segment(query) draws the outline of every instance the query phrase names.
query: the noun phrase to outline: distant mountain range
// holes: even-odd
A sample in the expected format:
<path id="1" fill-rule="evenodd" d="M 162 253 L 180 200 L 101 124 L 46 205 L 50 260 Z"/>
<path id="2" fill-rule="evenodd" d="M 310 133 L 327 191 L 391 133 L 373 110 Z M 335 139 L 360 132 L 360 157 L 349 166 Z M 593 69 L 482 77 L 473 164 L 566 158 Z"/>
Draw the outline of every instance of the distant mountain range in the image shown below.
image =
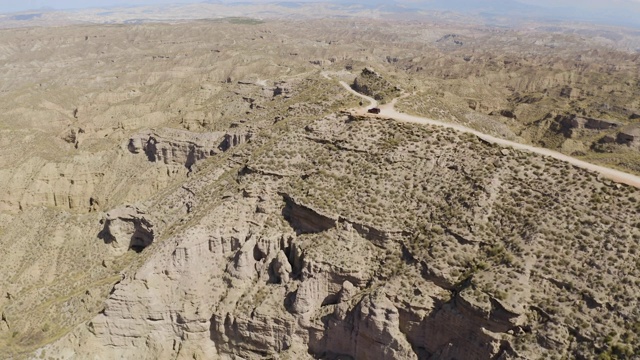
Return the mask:
<path id="1" fill-rule="evenodd" d="M 273 1 L 269 0 L 237 1 L 213 0 L 188 4 L 162 5 L 119 6 L 119 15 L 109 11 L 111 18 L 107 22 L 126 22 L 125 17 L 135 15 L 135 21 L 158 21 L 169 19 L 187 19 L 224 16 L 226 9 L 235 16 L 259 17 L 264 16 L 304 17 L 343 16 L 351 17 L 382 16 L 387 13 L 393 18 L 413 18 L 432 15 L 434 11 L 473 16 L 488 24 L 511 25 L 527 20 L 540 21 L 579 21 L 640 28 L 640 3 L 629 0 L 621 0 L 609 6 L 592 1 L 585 1 L 582 5 L 566 6 L 568 0 L 555 2 L 559 5 L 539 5 L 550 2 L 544 1 L 534 4 L 522 2 L 527 0 L 397 0 L 393 1 L 377 0 Z M 41 17 L 37 15 L 50 12 L 60 14 L 61 11 L 39 9 L 37 10 L 0 16 L 0 26 L 24 26 L 33 21 L 52 21 L 53 16 Z M 63 17 L 72 20 L 95 22 L 102 22 L 104 11 L 91 14 L 91 10 L 81 10 L 65 11 Z M 269 11 L 253 11 L 258 8 Z M 144 8 L 144 12 L 135 11 Z"/>
<path id="2" fill-rule="evenodd" d="M 588 5 L 588 0 L 585 5 L 573 6 L 561 5 L 563 1 L 558 1 L 557 5 L 551 6 L 536 5 L 513 0 L 438 0 L 412 1 L 408 0 L 386 1 L 339 0 L 334 1 L 343 5 L 360 5 L 365 7 L 382 9 L 391 12 L 403 12 L 432 10 L 457 12 L 472 15 L 480 15 L 486 17 L 504 16 L 537 20 L 558 21 L 583 21 L 601 23 L 613 25 L 640 27 L 640 2 L 626 1 L 610 3 L 606 7 L 604 2 L 595 5 Z"/>

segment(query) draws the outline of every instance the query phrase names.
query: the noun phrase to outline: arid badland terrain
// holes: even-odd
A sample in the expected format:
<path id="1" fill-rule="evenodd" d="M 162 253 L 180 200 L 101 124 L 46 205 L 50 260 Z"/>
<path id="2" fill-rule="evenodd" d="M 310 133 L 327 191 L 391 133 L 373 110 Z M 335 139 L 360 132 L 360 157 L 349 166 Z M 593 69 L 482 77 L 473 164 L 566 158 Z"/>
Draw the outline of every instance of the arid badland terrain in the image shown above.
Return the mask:
<path id="1" fill-rule="evenodd" d="M 640 172 L 640 58 L 638 34 L 628 29 L 534 25 L 500 28 L 454 21 L 351 19 L 260 20 L 240 18 L 166 23 L 24 27 L 0 30 L 0 358 L 77 359 L 584 359 L 638 358 L 640 351 L 640 191 L 632 185 Z M 627 182 L 552 157 L 491 141 L 479 133 L 628 172 Z M 381 117 L 362 114 L 369 101 L 345 89 L 340 81 L 383 104 Z M 401 121 L 400 113 L 466 127 L 471 133 L 429 124 Z"/>

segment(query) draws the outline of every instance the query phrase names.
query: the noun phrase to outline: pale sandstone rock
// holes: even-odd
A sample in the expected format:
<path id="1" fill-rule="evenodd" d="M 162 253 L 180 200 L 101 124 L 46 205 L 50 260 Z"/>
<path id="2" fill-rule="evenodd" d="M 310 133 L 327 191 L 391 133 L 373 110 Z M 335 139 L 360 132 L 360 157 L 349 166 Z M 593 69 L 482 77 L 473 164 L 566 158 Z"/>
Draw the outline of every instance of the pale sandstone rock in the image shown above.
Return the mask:
<path id="1" fill-rule="evenodd" d="M 157 130 L 145 131 L 131 137 L 128 141 L 126 147 L 133 154 L 144 153 L 151 162 L 160 162 L 168 165 L 173 164 L 183 165 L 189 169 L 198 161 L 202 160 L 239 145 L 251 139 L 251 133 L 225 133 L 221 132 L 207 133 L 199 133 L 176 129 L 163 128 Z"/>
<path id="2" fill-rule="evenodd" d="M 274 281 L 280 283 L 287 284 L 290 280 L 292 269 L 291 265 L 288 260 L 284 252 L 285 251 L 279 251 L 277 257 L 273 260 L 272 265 L 274 276 Z"/>
<path id="3" fill-rule="evenodd" d="M 96 186 L 103 181 L 103 173 L 98 170 L 94 170 L 92 164 L 83 159 L 70 163 L 49 163 L 43 164 L 40 160 L 35 159 L 25 164 L 17 172 L 6 172 L 0 171 L 0 178 L 6 190 L 0 193 L 0 210 L 15 212 L 32 206 L 43 206 L 66 209 L 81 212 L 90 212 L 94 207 L 96 199 Z"/>
<path id="4" fill-rule="evenodd" d="M 121 208 L 115 209 L 105 214 L 103 221 L 104 227 L 101 236 L 107 244 L 111 244 L 114 255 L 121 255 L 130 249 L 141 251 L 152 243 L 154 239 L 154 226 L 145 212 L 134 206 L 127 206 Z"/>
<path id="5" fill-rule="evenodd" d="M 227 272 L 236 279 L 243 280 L 251 280 L 258 275 L 255 266 L 254 251 L 256 247 L 256 237 L 250 236 L 239 251 L 235 255 L 232 263 L 229 264 L 227 268 Z"/>

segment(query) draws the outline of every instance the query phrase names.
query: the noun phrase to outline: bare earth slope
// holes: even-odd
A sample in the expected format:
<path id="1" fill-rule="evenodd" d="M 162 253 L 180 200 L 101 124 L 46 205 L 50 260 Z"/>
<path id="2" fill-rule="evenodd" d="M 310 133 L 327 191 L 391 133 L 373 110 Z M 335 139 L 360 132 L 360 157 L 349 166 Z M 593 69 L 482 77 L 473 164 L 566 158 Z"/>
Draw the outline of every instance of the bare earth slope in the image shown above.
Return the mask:
<path id="1" fill-rule="evenodd" d="M 1 31 L 0 43 L 0 139 L 0 358 L 280 359 L 446 359 L 631 358 L 640 351 L 639 285 L 640 195 L 633 177 L 611 181 L 618 174 L 525 145 L 528 139 L 489 137 L 472 126 L 448 125 L 394 111 L 395 102 L 383 106 L 381 118 L 344 112 L 357 107 L 362 98 L 345 91 L 364 67 L 376 68 L 386 85 L 417 93 L 398 101 L 400 111 L 424 94 L 424 84 L 399 69 L 400 56 L 410 56 L 418 30 L 424 39 L 441 39 L 439 24 L 393 23 L 394 27 L 373 26 L 369 21 L 346 20 L 241 22 L 226 20 L 171 24 L 13 29 Z"/>

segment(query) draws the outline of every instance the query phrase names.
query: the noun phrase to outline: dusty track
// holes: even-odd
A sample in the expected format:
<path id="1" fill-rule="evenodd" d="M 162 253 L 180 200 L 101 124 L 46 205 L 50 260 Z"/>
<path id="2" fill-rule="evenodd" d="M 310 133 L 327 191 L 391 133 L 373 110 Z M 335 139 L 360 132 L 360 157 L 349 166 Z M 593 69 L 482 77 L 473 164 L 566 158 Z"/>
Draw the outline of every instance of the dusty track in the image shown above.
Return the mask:
<path id="1" fill-rule="evenodd" d="M 398 121 L 439 126 L 475 135 L 486 141 L 500 145 L 528 151 L 560 160 L 571 164 L 577 167 L 596 172 L 609 179 L 617 182 L 640 188 L 640 177 L 635 175 L 583 161 L 552 150 L 519 143 L 500 138 L 495 137 L 461 125 L 449 123 L 422 117 L 405 114 L 395 110 L 395 105 L 398 99 L 395 99 L 390 103 L 380 106 L 381 112 L 378 117 L 390 118 Z M 341 85 L 350 92 L 370 102 L 369 108 L 378 106 L 378 102 L 372 98 L 361 94 L 355 91 L 344 81 L 340 81 Z M 361 115 L 366 114 L 367 107 L 355 109 L 354 112 Z"/>

